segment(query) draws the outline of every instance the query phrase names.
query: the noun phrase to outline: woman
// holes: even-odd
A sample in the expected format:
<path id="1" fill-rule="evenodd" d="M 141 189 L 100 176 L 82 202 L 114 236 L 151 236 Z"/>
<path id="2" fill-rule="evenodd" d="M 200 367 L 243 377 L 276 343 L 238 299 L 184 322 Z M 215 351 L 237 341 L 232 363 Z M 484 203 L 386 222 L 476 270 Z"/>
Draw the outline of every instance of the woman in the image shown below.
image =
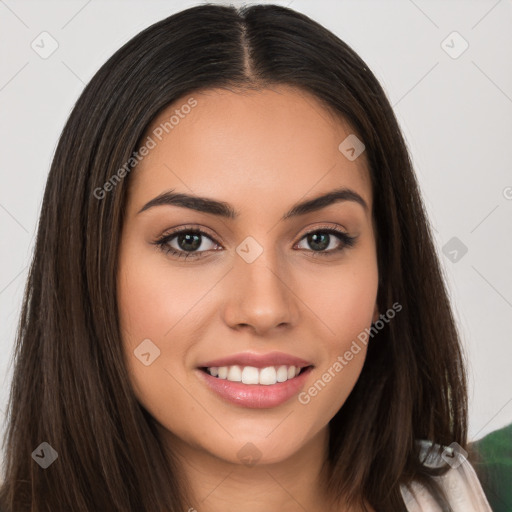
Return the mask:
<path id="1" fill-rule="evenodd" d="M 374 75 L 350 47 L 308 17 L 281 6 L 261 5 L 242 8 L 203 5 L 177 13 L 141 32 L 112 56 L 83 91 L 63 131 L 49 175 L 19 330 L 7 436 L 5 477 L 0 500 L 5 510 L 139 511 L 300 510 L 317 511 L 490 510 L 467 457 L 467 404 L 465 372 L 460 344 L 412 166 L 392 108 Z"/>

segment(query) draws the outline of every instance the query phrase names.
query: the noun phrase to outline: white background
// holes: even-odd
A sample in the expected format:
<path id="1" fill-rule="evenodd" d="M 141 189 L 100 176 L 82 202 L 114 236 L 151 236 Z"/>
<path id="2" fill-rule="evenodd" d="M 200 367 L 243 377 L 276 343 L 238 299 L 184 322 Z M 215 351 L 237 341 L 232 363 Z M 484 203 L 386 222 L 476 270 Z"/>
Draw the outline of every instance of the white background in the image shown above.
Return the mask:
<path id="1" fill-rule="evenodd" d="M 287 5 L 312 17 L 344 40 L 365 60 L 383 86 L 398 117 L 411 154 L 436 235 L 436 240 L 469 361 L 470 379 L 470 439 L 476 439 L 512 421 L 512 120 L 512 1 L 428 1 L 424 0 L 332 1 L 285 0 L 271 3 Z M 141 30 L 175 12 L 200 3 L 183 1 L 44 1 L 0 0 L 0 241 L 0 421 L 4 422 L 12 370 L 14 337 L 47 174 L 60 132 L 82 89 L 111 54 Z M 30 46 L 46 30 L 60 45 L 51 56 L 43 60 Z M 443 246 L 455 236 L 469 249 L 456 263 L 442 253 Z M 464 42 L 452 32 L 457 31 L 470 47 L 455 59 L 445 51 L 458 52 Z"/>

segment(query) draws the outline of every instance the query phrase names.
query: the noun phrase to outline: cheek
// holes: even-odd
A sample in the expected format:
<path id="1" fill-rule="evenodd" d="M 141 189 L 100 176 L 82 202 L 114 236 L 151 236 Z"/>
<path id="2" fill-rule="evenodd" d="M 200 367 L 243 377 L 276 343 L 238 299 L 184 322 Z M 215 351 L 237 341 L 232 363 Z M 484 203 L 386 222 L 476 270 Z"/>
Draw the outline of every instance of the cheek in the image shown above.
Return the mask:
<path id="1" fill-rule="evenodd" d="M 186 399 L 179 383 L 184 381 L 184 377 L 180 372 L 188 348 L 183 344 L 187 337 L 173 336 L 181 325 L 179 321 L 184 317 L 188 308 L 187 288 L 180 285 L 179 278 L 169 281 L 164 278 L 163 270 L 156 264 L 145 263 L 144 258 L 127 258 L 121 261 L 118 283 L 118 299 L 120 323 L 127 369 L 133 391 L 138 401 L 157 421 L 172 424 L 172 416 L 170 412 L 170 403 L 182 413 L 182 418 L 187 418 L 190 404 Z"/>
<path id="2" fill-rule="evenodd" d="M 121 265 L 119 273 L 118 290 L 119 311 L 122 330 L 125 337 L 131 344 L 139 342 L 146 338 L 153 338 L 165 344 L 173 337 L 173 331 L 179 327 L 179 323 L 185 318 L 189 323 L 196 313 L 197 306 L 194 307 L 211 286 L 208 276 L 199 278 L 197 274 L 186 268 L 175 270 L 171 272 L 163 257 L 150 257 L 142 258 L 128 256 Z"/>
<path id="3" fill-rule="evenodd" d="M 334 334 L 324 336 L 322 342 L 323 355 L 322 362 L 315 370 L 314 378 L 309 382 L 307 387 L 299 394 L 298 399 L 300 406 L 304 407 L 316 428 L 320 428 L 329 422 L 343 405 L 354 387 L 360 375 L 366 356 L 368 339 L 365 330 L 370 328 L 374 304 L 372 292 L 362 295 L 355 290 L 354 294 L 347 294 L 343 299 L 338 301 L 335 310 L 331 314 L 325 313 L 323 317 Z"/>
<path id="4" fill-rule="evenodd" d="M 186 356 L 199 334 L 196 330 L 200 318 L 204 320 L 210 310 L 208 292 L 219 278 L 206 273 L 200 276 L 197 271 L 185 268 L 171 268 L 165 258 L 158 254 L 144 255 L 127 247 L 125 253 L 121 252 L 117 288 L 120 324 L 128 372 L 131 377 L 131 385 L 138 400 L 154 418 L 177 431 L 182 424 L 188 424 L 194 412 L 194 402 L 184 389 L 188 389 L 190 377 L 186 370 Z M 150 365 L 145 365 L 138 356 L 149 352 Z M 174 410 L 180 410 L 178 420 L 169 407 L 172 402 Z"/>
<path id="5" fill-rule="evenodd" d="M 316 368 L 315 378 L 297 399 L 314 419 L 315 424 L 319 427 L 328 422 L 343 405 L 358 380 L 366 357 L 367 345 L 369 338 L 365 330 L 371 327 L 376 301 L 378 286 L 378 272 L 375 258 L 369 258 L 365 263 L 362 259 L 359 265 L 340 267 L 336 273 L 326 271 L 325 278 L 320 274 L 301 281 L 304 285 L 302 296 L 318 317 L 319 337 L 323 354 L 321 367 Z"/>
<path id="6" fill-rule="evenodd" d="M 299 280 L 300 288 L 298 294 L 305 302 L 316 317 L 323 337 L 332 349 L 343 349 L 344 345 L 366 328 L 371 325 L 375 309 L 378 287 L 378 273 L 376 261 L 371 260 L 366 264 L 362 261 L 356 265 L 341 266 L 335 270 L 327 267 L 324 271 L 320 270 L 313 274 L 309 272 L 303 272 Z"/>

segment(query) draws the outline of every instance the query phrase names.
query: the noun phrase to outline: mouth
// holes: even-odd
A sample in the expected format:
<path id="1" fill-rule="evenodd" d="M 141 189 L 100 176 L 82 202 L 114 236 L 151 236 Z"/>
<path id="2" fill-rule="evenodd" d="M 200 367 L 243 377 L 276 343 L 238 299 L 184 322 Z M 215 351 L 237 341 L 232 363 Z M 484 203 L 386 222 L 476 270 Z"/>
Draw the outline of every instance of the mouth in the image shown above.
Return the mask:
<path id="1" fill-rule="evenodd" d="M 263 409 L 276 407 L 286 403 L 299 393 L 305 386 L 308 378 L 314 367 L 310 365 L 300 367 L 284 365 L 276 366 L 257 367 L 233 365 L 232 366 L 210 367 L 197 367 L 197 376 L 215 396 L 219 397 L 226 402 L 241 407 L 256 409 Z"/>
<path id="2" fill-rule="evenodd" d="M 200 370 L 217 379 L 241 383 L 245 385 L 261 385 L 270 386 L 289 381 L 296 378 L 313 366 L 312 365 L 302 366 L 289 365 L 269 366 L 261 368 L 250 366 L 230 365 L 232 366 L 208 367 L 199 367 Z"/>

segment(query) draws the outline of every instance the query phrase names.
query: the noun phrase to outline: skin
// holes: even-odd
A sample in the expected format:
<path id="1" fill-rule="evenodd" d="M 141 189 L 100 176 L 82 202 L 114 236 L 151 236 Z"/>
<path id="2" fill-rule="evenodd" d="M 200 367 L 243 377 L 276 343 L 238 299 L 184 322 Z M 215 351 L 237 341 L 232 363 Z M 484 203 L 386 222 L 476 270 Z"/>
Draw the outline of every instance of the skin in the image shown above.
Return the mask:
<path id="1" fill-rule="evenodd" d="M 378 273 L 372 209 L 372 192 L 365 153 L 350 162 L 337 147 L 352 131 L 345 121 L 333 115 L 308 93 L 282 85 L 244 93 L 221 89 L 203 91 L 179 99 L 155 120 L 148 134 L 192 96 L 199 103 L 156 145 L 131 174 L 119 258 L 118 295 L 121 330 L 128 368 L 136 398 L 155 419 L 165 442 L 177 454 L 193 496 L 189 512 L 280 511 L 360 510 L 341 502 L 333 506 L 323 492 L 319 474 L 327 455 L 328 423 L 344 403 L 360 375 L 367 347 L 360 343 L 362 350 L 306 405 L 299 403 L 296 396 L 276 408 L 252 409 L 228 403 L 210 390 L 199 378 L 196 367 L 202 362 L 244 351 L 263 353 L 279 350 L 305 359 L 315 365 L 304 389 L 309 389 L 379 314 L 377 304 Z M 138 213 L 147 202 L 168 189 L 229 202 L 241 215 L 235 220 L 172 205 L 159 205 Z M 202 237 L 202 257 L 183 260 L 166 253 L 153 242 L 173 228 L 185 225 L 205 230 L 211 238 Z M 368 211 L 354 201 L 337 202 L 315 212 L 283 221 L 279 218 L 297 202 L 317 196 L 343 186 L 352 189 L 366 200 Z M 314 250 L 305 234 L 321 227 L 338 228 L 357 238 L 355 245 L 330 255 L 314 257 Z M 133 353 L 143 339 L 150 339 L 160 349 L 160 356 L 146 367 Z M 262 246 L 264 252 L 250 265 L 235 250 L 248 235 Z M 236 453 L 249 442 L 258 449 L 260 457 L 255 466 L 246 466 Z M 344 244 L 333 234 L 324 253 Z M 176 236 L 170 243 L 175 250 L 186 252 Z"/>

